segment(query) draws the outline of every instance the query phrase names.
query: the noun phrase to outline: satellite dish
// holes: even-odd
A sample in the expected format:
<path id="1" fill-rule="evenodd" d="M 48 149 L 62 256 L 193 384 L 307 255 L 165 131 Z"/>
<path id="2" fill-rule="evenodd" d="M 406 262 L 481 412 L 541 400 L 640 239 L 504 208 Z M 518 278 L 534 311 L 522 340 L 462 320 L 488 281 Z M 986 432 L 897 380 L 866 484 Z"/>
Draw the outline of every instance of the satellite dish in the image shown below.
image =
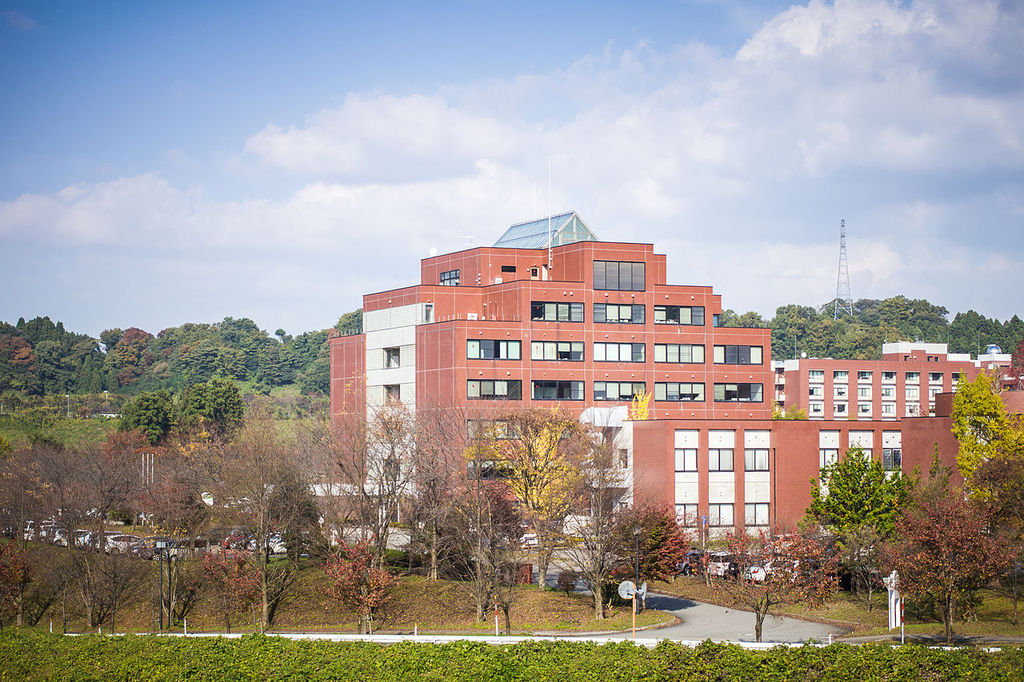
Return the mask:
<path id="1" fill-rule="evenodd" d="M 429 256 L 432 257 L 436 256 L 439 250 L 435 247 L 433 247 L 429 249 Z"/>
<path id="2" fill-rule="evenodd" d="M 618 587 L 618 593 L 621 598 L 625 600 L 631 599 L 636 592 L 635 584 L 631 581 L 626 580 L 620 583 Z"/>

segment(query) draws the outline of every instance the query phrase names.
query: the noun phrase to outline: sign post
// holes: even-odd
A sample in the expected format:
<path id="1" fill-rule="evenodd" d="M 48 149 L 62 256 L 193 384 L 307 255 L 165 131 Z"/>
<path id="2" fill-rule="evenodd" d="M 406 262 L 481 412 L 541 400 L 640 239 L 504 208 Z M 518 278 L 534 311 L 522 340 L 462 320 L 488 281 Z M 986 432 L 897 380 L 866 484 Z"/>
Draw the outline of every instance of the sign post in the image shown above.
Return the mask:
<path id="1" fill-rule="evenodd" d="M 895 570 L 887 577 L 883 578 L 883 583 L 887 589 L 888 603 L 888 627 L 890 631 L 896 627 L 900 627 L 901 633 L 901 644 L 905 643 L 904 613 L 903 610 L 903 599 L 898 587 L 898 575 Z"/>

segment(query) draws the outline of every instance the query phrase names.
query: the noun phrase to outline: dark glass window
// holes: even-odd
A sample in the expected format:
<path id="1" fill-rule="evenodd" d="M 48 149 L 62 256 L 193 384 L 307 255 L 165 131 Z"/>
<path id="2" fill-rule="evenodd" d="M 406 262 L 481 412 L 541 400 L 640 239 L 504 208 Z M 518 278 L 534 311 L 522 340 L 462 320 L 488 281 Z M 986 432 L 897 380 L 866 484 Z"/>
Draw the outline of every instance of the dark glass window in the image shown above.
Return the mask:
<path id="1" fill-rule="evenodd" d="M 532 382 L 532 394 L 533 400 L 584 400 L 584 382 L 578 381 L 541 380 Z"/>
<path id="2" fill-rule="evenodd" d="M 645 291 L 645 262 L 594 261 L 593 265 L 594 281 L 594 290 Z"/>
<path id="3" fill-rule="evenodd" d="M 467 385 L 467 398 L 485 400 L 522 400 L 522 380 L 468 380 Z"/>
<path id="4" fill-rule="evenodd" d="M 646 389 L 645 383 L 641 382 L 610 382 L 596 381 L 594 384 L 594 401 L 632 401 L 636 395 L 645 393 Z"/>
<path id="5" fill-rule="evenodd" d="M 467 359 L 498 359 L 519 360 L 521 356 L 521 341 L 515 340 L 469 339 L 467 343 Z"/>
<path id="6" fill-rule="evenodd" d="M 704 391 L 704 383 L 659 382 L 655 384 L 654 400 L 659 401 L 684 402 L 701 402 L 705 400 Z"/>
<path id="7" fill-rule="evenodd" d="M 531 301 L 531 321 L 584 322 L 583 311 L 583 303 L 559 303 L 553 302 Z"/>
<path id="8" fill-rule="evenodd" d="M 763 355 L 761 346 L 731 345 L 716 345 L 714 348 L 714 363 L 719 364 L 754 365 L 761 365 Z"/>
<path id="9" fill-rule="evenodd" d="M 533 341 L 531 345 L 531 359 L 546 361 L 584 361 L 584 342 L 554 341 Z"/>
<path id="10" fill-rule="evenodd" d="M 662 306 L 654 306 L 654 320 L 655 324 L 666 324 L 700 326 L 704 326 L 705 310 L 703 306 L 680 306 L 664 305 Z"/>
<path id="11" fill-rule="evenodd" d="M 715 402 L 763 402 L 762 394 L 763 386 L 759 383 L 716 383 L 714 386 L 714 398 Z"/>
<path id="12" fill-rule="evenodd" d="M 456 269 L 455 270 L 445 271 L 440 274 L 440 285 L 445 286 L 458 286 L 460 282 L 460 270 Z"/>
<path id="13" fill-rule="evenodd" d="M 614 304 L 594 303 L 594 323 L 600 323 L 623 324 L 644 324 L 645 320 L 645 307 L 641 304 Z"/>

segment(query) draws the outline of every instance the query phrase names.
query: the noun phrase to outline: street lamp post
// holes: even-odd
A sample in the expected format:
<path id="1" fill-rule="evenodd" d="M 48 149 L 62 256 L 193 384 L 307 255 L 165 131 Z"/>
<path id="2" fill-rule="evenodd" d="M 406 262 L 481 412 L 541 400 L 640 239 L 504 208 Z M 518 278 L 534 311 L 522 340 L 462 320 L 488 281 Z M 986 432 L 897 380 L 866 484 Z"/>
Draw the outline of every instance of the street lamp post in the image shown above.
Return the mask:
<path id="1" fill-rule="evenodd" d="M 640 540 L 642 533 L 642 529 L 638 526 L 633 529 L 633 533 L 635 542 L 635 581 L 636 589 L 640 590 Z M 634 614 L 637 610 L 636 598 L 634 595 Z"/>

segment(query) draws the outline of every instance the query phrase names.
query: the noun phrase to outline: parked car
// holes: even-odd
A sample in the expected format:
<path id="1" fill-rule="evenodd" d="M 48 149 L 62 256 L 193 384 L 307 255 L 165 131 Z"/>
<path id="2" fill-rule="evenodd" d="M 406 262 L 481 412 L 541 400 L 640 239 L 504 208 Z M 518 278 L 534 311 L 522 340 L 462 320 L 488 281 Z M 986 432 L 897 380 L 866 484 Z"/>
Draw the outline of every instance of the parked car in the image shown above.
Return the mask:
<path id="1" fill-rule="evenodd" d="M 228 549 L 247 551 L 252 551 L 252 542 L 247 532 L 242 529 L 233 529 L 222 542 L 223 548 Z"/>
<path id="2" fill-rule="evenodd" d="M 137 536 L 128 534 L 115 534 L 108 537 L 105 548 L 106 552 L 113 555 L 122 554 L 131 552 L 132 548 L 140 542 L 141 538 Z"/>
<path id="3" fill-rule="evenodd" d="M 267 540 L 268 551 L 270 555 L 287 554 L 287 547 L 282 536 L 278 533 L 274 533 L 269 536 Z"/>
<path id="4" fill-rule="evenodd" d="M 710 553 L 708 563 L 708 572 L 712 577 L 733 578 L 738 574 L 738 567 L 729 552 L 718 551 Z"/>
<path id="5" fill-rule="evenodd" d="M 90 545 L 92 538 L 92 532 L 84 529 L 79 529 L 74 531 L 72 538 L 72 546 L 79 548 L 85 548 Z"/>
<path id="6" fill-rule="evenodd" d="M 161 554 L 173 556 L 172 551 L 175 547 L 175 539 L 168 537 L 155 536 L 144 538 L 132 547 L 132 552 L 141 558 L 155 560 L 159 558 Z"/>
<path id="7" fill-rule="evenodd" d="M 676 565 L 676 573 L 686 576 L 697 575 L 703 572 L 704 568 L 704 561 L 706 554 L 703 550 L 695 549 L 691 549 L 680 562 Z"/>

